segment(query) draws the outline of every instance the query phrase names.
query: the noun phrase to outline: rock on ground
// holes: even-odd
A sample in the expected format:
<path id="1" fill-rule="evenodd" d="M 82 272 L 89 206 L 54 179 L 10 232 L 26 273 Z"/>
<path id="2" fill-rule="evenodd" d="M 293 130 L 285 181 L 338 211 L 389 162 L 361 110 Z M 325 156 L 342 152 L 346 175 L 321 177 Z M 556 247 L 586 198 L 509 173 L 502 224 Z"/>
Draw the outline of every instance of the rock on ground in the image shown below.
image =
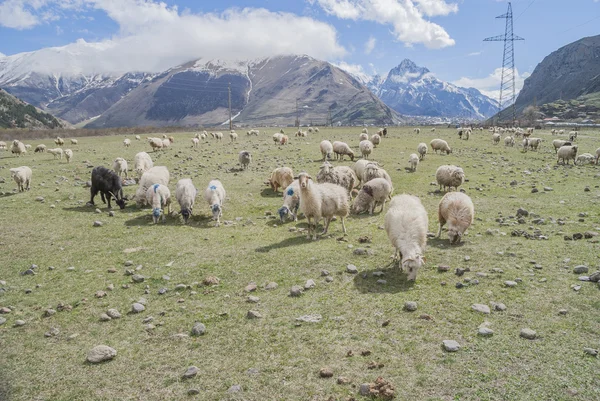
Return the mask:
<path id="1" fill-rule="evenodd" d="M 87 354 L 87 361 L 91 363 L 101 363 L 101 362 L 113 359 L 117 354 L 116 350 L 108 346 L 104 345 L 98 345 L 90 350 Z"/>
<path id="2" fill-rule="evenodd" d="M 443 342 L 443 346 L 446 351 L 451 352 L 455 352 L 459 350 L 461 348 L 460 347 L 459 343 L 453 340 L 444 340 Z"/>

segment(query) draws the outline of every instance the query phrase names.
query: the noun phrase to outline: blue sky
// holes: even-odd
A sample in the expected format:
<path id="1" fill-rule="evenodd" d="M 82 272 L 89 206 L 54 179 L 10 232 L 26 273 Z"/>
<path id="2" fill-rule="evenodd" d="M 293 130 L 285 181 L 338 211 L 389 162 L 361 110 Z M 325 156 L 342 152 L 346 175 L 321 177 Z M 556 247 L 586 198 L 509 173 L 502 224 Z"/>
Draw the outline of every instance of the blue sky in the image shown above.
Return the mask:
<path id="1" fill-rule="evenodd" d="M 103 57 L 93 68 L 109 70 L 127 68 L 160 70 L 197 57 L 244 58 L 262 57 L 276 53 L 303 53 L 333 62 L 355 72 L 385 74 L 403 59 L 408 58 L 430 69 L 438 78 L 465 86 L 473 86 L 493 96 L 499 83 L 499 69 L 502 59 L 502 42 L 482 42 L 483 38 L 504 33 L 504 20 L 494 18 L 506 12 L 507 2 L 500 0 L 295 0 L 169 0 L 162 3 L 151 0 L 0 0 L 0 53 L 8 55 L 65 45 L 71 53 L 90 60 L 89 52 L 103 51 Z M 515 17 L 515 34 L 527 39 L 515 45 L 516 66 L 522 81 L 545 56 L 558 48 L 583 37 L 600 34 L 600 2 L 596 0 L 514 0 L 512 4 Z M 81 70 L 92 69 L 83 60 Z"/>

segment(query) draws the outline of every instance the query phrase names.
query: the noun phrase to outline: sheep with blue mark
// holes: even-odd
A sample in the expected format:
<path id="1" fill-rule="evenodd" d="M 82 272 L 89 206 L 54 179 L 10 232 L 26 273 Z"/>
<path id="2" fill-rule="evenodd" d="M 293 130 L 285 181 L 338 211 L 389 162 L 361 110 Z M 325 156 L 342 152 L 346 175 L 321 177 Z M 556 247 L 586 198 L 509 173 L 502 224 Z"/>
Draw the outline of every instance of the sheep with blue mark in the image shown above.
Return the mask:
<path id="1" fill-rule="evenodd" d="M 165 206 L 169 214 L 171 213 L 171 195 L 170 191 L 166 185 L 158 184 L 153 184 L 146 192 L 146 200 L 152 208 L 152 215 L 154 224 L 157 224 L 162 214 L 163 223 L 167 220 L 164 212 Z"/>
<path id="2" fill-rule="evenodd" d="M 226 196 L 226 192 L 222 184 L 219 180 L 211 180 L 208 185 L 204 192 L 204 198 L 209 205 L 213 215 L 213 220 L 216 220 L 216 226 L 218 227 L 220 224 L 220 218 L 222 215 L 222 207 Z"/>
<path id="3" fill-rule="evenodd" d="M 300 197 L 299 193 L 300 189 L 299 182 L 296 178 L 284 191 L 283 205 L 278 211 L 279 216 L 282 223 L 283 223 L 288 215 L 294 220 L 292 221 L 298 221 L 297 217 L 298 211 L 300 204 Z"/>
<path id="4" fill-rule="evenodd" d="M 177 182 L 175 195 L 181 209 L 181 214 L 185 225 L 188 221 L 192 214 L 192 210 L 195 202 L 195 198 L 197 195 L 197 191 L 191 179 L 187 178 L 185 179 L 181 179 Z"/>

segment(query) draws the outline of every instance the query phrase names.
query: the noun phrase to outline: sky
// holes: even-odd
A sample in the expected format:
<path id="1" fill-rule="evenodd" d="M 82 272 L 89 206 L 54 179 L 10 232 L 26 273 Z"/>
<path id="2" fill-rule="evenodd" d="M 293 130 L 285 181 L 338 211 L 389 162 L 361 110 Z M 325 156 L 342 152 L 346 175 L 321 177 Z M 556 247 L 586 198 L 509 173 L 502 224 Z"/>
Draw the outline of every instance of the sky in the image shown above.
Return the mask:
<path id="1" fill-rule="evenodd" d="M 305 54 L 334 63 L 349 71 L 384 75 L 406 57 L 432 71 L 438 78 L 461 86 L 474 87 L 496 98 L 500 82 L 503 42 L 483 42 L 484 38 L 504 34 L 505 20 L 494 18 L 507 12 L 508 3 L 504 0 L 196 0 L 0 0 L 0 57 L 52 47 L 63 47 L 71 58 L 59 58 L 55 65 L 49 62 L 44 68 L 60 70 L 67 63 L 76 63 L 81 72 L 161 71 L 197 58 L 250 59 L 281 54 Z M 600 34 L 600 0 L 513 0 L 512 4 L 514 19 L 514 33 L 526 39 L 515 43 L 515 61 L 518 87 L 544 57 L 561 47 L 583 37 Z"/>

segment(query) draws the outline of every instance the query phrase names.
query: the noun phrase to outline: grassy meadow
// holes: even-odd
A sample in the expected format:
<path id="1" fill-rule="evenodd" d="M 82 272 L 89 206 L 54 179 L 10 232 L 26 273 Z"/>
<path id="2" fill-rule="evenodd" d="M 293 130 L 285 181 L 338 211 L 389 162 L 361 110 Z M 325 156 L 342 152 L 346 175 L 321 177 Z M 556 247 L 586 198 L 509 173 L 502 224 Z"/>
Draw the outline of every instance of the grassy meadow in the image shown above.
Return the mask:
<path id="1" fill-rule="evenodd" d="M 396 194 L 407 193 L 419 196 L 429 214 L 429 231 L 437 234 L 437 206 L 443 194 L 436 191 L 435 170 L 444 163 L 462 166 L 468 180 L 462 187 L 475 203 L 476 220 L 460 246 L 450 246 L 444 231 L 441 239 L 430 239 L 425 254 L 428 261 L 413 284 L 391 263 L 392 247 L 383 228 L 384 213 L 349 217 L 345 239 L 339 221 L 332 222 L 328 235 L 314 242 L 305 238 L 306 218 L 280 223 L 277 213 L 283 199 L 264 184 L 273 168 L 284 166 L 316 175 L 321 162 L 319 143 L 324 139 L 345 141 L 357 151 L 360 128 L 323 128 L 305 138 L 294 138 L 292 127 L 286 130 L 291 142 L 285 146 L 274 145 L 271 137 L 278 129 L 264 129 L 257 138 L 238 130 L 239 140 L 230 144 L 226 129 L 222 143 L 209 138 L 196 149 L 191 148 L 192 133 L 174 133 L 175 143 L 165 151 L 152 152 L 146 141 L 133 141 L 130 148 L 123 147 L 123 136 L 79 138 L 79 145 L 64 144 L 76 153 L 70 165 L 47 154 L 31 153 L 39 142 L 55 148 L 53 140 L 25 140 L 34 148 L 20 159 L 3 150 L 0 157 L 0 289 L 0 307 L 11 308 L 0 328 L 0 400 L 360 400 L 359 387 L 381 376 L 395 386 L 397 400 L 600 400 L 600 359 L 583 353 L 585 347 L 600 349 L 600 290 L 595 283 L 578 281 L 574 266 L 589 265 L 589 275 L 600 268 L 600 236 L 567 242 L 563 236 L 600 230 L 600 167 L 557 165 L 549 131 L 535 132 L 544 140 L 538 152 L 492 144 L 490 132 L 474 132 L 469 141 L 460 141 L 453 128 L 422 129 L 419 135 L 410 127 L 392 127 L 371 156 L 391 174 Z M 157 164 L 169 167 L 174 210 L 180 211 L 174 196 L 177 179 L 191 177 L 199 193 L 190 225 L 184 226 L 180 217 L 168 217 L 166 224 L 152 225 L 151 209 L 138 209 L 131 200 L 124 210 L 114 209 L 114 218 L 97 195 L 96 208 L 87 206 L 91 168 L 100 164 L 110 168 L 115 157 L 126 157 L 132 170 L 134 154 L 146 150 Z M 228 196 L 222 216 L 227 223 L 215 228 L 202 194 L 210 179 L 222 181 Z M 415 173 L 407 172 L 408 158 L 420 142 L 428 143 L 435 138 L 447 139 L 454 152 L 450 155 L 428 154 Z M 17 194 L 8 169 L 25 164 L 33 169 L 32 190 Z M 119 352 L 113 360 L 95 365 L 86 362 L 87 351 L 102 343 Z M 593 153 L 600 145 L 600 132 L 582 130 L 578 139 L 579 153 Z M 486 315 L 472 310 L 472 304 L 504 303 L 507 309 Z M 237 162 L 240 150 L 249 150 L 254 158 L 249 170 L 241 171 Z M 311 278 L 317 285 L 299 297 L 289 296 L 292 285 L 303 285 Z M 122 318 L 100 322 L 100 316 L 112 307 L 121 311 Z M 515 229 L 549 237 L 545 241 L 510 235 Z M 455 340 L 462 346 L 457 353 L 443 351 L 442 340 Z M 144 297 L 147 310 L 138 314 L 129 313 L 133 303 Z M 196 321 L 206 325 L 206 334 L 194 338 L 190 332 Z M 518 337 L 522 327 L 537 331 L 535 341 Z M 321 314 L 319 323 L 297 322 L 298 316 Z M 524 224 L 517 223 L 516 212 L 520 206 L 530 212 Z M 183 379 L 182 374 L 192 365 L 200 370 L 194 378 Z M 481 324 L 495 331 L 491 338 L 477 335 Z M 133 283 L 128 268 L 145 277 L 144 283 Z M 419 303 L 414 313 L 403 309 L 406 300 Z M 219 279 L 218 286 L 201 284 L 209 275 Z M 320 378 L 319 370 L 331 368 L 333 378 Z M 345 272 L 348 263 L 358 267 L 358 275 Z M 126 186 L 123 193 L 131 197 L 138 186 Z M 20 275 L 34 263 L 36 275 Z M 263 318 L 248 319 L 249 310 L 258 311 Z M 368 255 L 355 255 L 356 248 L 368 249 Z M 517 281 L 516 288 L 505 287 L 505 280 Z M 245 291 L 250 282 L 258 287 L 253 293 Z M 457 268 L 470 270 L 459 277 L 454 273 Z M 248 295 L 260 298 L 258 303 L 248 303 Z M 448 272 L 439 272 L 440 265 L 451 266 Z M 276 289 L 264 289 L 271 282 L 277 283 Z M 347 159 L 334 165 L 354 165 Z M 58 311 L 45 318 L 46 309 Z M 337 384 L 342 375 L 349 383 Z"/>

